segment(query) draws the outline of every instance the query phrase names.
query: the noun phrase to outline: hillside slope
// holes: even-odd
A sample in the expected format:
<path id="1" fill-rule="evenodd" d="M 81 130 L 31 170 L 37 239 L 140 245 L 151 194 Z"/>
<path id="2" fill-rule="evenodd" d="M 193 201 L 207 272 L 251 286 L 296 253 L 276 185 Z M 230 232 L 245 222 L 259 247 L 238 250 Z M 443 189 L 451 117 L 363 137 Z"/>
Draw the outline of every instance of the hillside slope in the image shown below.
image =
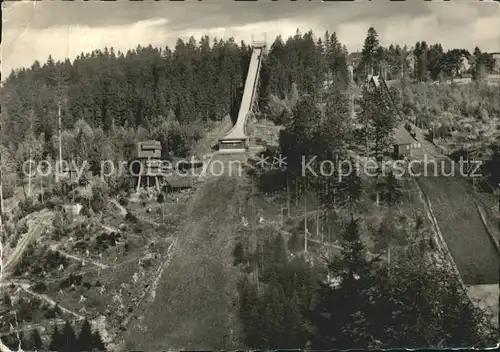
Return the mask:
<path id="1" fill-rule="evenodd" d="M 245 178 L 215 178 L 200 186 L 193 197 L 185 215 L 185 223 L 179 234 L 179 243 L 173 255 L 170 266 L 166 269 L 156 291 L 156 299 L 143 309 L 143 315 L 132 323 L 126 337 L 125 349 L 159 350 L 170 348 L 197 348 L 212 349 L 235 348 L 238 335 L 236 312 L 237 307 L 236 292 L 237 269 L 232 267 L 233 236 L 239 223 L 238 210 L 243 206 L 246 195 Z"/>
<path id="2" fill-rule="evenodd" d="M 474 199 L 463 180 L 451 177 L 421 177 L 420 182 L 424 191 L 428 197 L 444 238 L 466 285 L 491 284 L 498 283 L 500 258 L 488 235 L 475 206 Z"/>

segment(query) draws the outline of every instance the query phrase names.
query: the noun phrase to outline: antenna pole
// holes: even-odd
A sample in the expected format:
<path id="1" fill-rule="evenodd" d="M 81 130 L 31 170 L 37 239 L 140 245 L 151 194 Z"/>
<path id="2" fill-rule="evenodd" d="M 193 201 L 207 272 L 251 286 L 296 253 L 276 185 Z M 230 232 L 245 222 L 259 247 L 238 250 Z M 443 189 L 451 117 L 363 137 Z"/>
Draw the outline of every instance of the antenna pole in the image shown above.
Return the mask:
<path id="1" fill-rule="evenodd" d="M 0 150 L 0 280 L 4 279 L 3 278 L 3 271 L 4 267 L 3 262 L 3 223 L 2 218 L 4 210 L 3 195 L 3 185 L 2 181 L 3 177 L 3 167 L 2 154 Z M 3 343 L 0 339 L 0 347 L 3 347 Z M 1 131 L 1 125 L 0 127 L 0 133 Z"/>
<path id="2" fill-rule="evenodd" d="M 60 99 L 59 97 L 58 104 L 58 126 L 59 142 L 58 140 L 59 146 L 59 165 L 60 169 L 59 172 L 63 171 L 62 170 L 62 131 L 61 124 L 62 126 L 61 109 L 61 104 Z"/>

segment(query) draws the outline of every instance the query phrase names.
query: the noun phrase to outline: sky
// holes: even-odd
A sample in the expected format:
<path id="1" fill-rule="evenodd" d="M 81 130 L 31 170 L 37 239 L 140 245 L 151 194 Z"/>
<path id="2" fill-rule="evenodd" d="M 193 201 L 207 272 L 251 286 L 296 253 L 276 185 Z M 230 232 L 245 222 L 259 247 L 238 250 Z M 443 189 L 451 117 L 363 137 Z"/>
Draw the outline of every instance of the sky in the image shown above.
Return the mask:
<path id="1" fill-rule="evenodd" d="M 425 2 L 421 0 L 409 0 L 395 3 L 382 0 L 347 2 L 322 2 L 318 0 L 292 2 L 284 0 L 274 2 L 267 0 L 246 3 L 227 0 L 213 0 L 176 2 L 162 1 L 132 2 L 128 0 L 119 0 L 115 2 L 87 1 L 20 1 L 10 2 L 6 0 L 3 4 L 3 28 L 1 49 L 3 79 L 13 69 L 30 65 L 36 60 L 44 63 L 50 54 L 55 60 L 72 59 L 82 52 L 87 52 L 108 46 L 124 52 L 140 45 L 173 46 L 178 38 L 200 37 L 205 34 L 222 38 L 233 37 L 237 40 L 251 41 L 253 35 L 255 40 L 267 40 L 270 44 L 279 33 L 286 38 L 298 29 L 303 33 L 311 30 L 322 37 L 325 31 L 336 32 L 339 39 L 351 51 L 359 51 L 370 25 L 375 28 L 383 45 L 394 43 L 412 46 L 418 41 L 424 40 L 431 44 L 439 41 L 446 48 L 465 48 L 471 50 L 478 45 L 483 51 L 500 52 L 500 2 L 458 0 L 447 2 Z"/>

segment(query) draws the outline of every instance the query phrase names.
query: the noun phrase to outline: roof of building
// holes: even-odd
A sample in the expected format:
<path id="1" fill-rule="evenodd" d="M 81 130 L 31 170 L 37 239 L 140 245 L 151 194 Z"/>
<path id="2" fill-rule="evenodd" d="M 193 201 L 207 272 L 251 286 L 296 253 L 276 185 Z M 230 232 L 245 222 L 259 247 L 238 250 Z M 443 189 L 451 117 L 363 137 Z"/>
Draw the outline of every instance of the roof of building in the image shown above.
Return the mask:
<path id="1" fill-rule="evenodd" d="M 395 128 L 394 135 L 394 144 L 398 145 L 405 144 L 410 144 L 414 142 L 415 140 L 406 129 L 404 125 L 405 124 L 401 124 Z"/>
<path id="2" fill-rule="evenodd" d="M 148 140 L 146 141 L 142 141 L 137 144 L 143 147 L 153 147 L 158 148 L 156 147 L 161 147 L 161 143 L 159 141 L 153 140 Z"/>

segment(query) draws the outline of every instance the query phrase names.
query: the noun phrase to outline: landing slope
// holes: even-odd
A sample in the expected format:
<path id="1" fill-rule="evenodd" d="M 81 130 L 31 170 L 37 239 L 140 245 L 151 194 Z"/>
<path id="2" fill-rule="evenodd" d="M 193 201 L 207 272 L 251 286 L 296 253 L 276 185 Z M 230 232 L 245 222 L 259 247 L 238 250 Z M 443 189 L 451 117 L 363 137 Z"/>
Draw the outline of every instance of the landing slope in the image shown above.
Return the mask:
<path id="1" fill-rule="evenodd" d="M 487 233 L 475 206 L 474 199 L 463 179 L 451 177 L 434 177 L 430 176 L 420 178 L 420 183 L 429 200 L 443 236 L 466 285 L 490 284 L 498 284 L 500 258 Z"/>
<path id="2" fill-rule="evenodd" d="M 237 177 L 229 178 L 221 177 L 208 180 L 199 186 L 185 214 L 185 222 L 178 234 L 179 238 L 177 248 L 174 252 L 170 265 L 165 271 L 156 290 L 155 300 L 143 309 L 138 319 L 132 323 L 126 338 L 125 349 L 157 350 L 190 348 L 203 349 L 217 349 L 236 348 L 238 330 L 236 296 L 237 269 L 232 266 L 233 235 L 237 233 L 240 206 L 244 207 L 247 191 L 245 177 Z"/>

